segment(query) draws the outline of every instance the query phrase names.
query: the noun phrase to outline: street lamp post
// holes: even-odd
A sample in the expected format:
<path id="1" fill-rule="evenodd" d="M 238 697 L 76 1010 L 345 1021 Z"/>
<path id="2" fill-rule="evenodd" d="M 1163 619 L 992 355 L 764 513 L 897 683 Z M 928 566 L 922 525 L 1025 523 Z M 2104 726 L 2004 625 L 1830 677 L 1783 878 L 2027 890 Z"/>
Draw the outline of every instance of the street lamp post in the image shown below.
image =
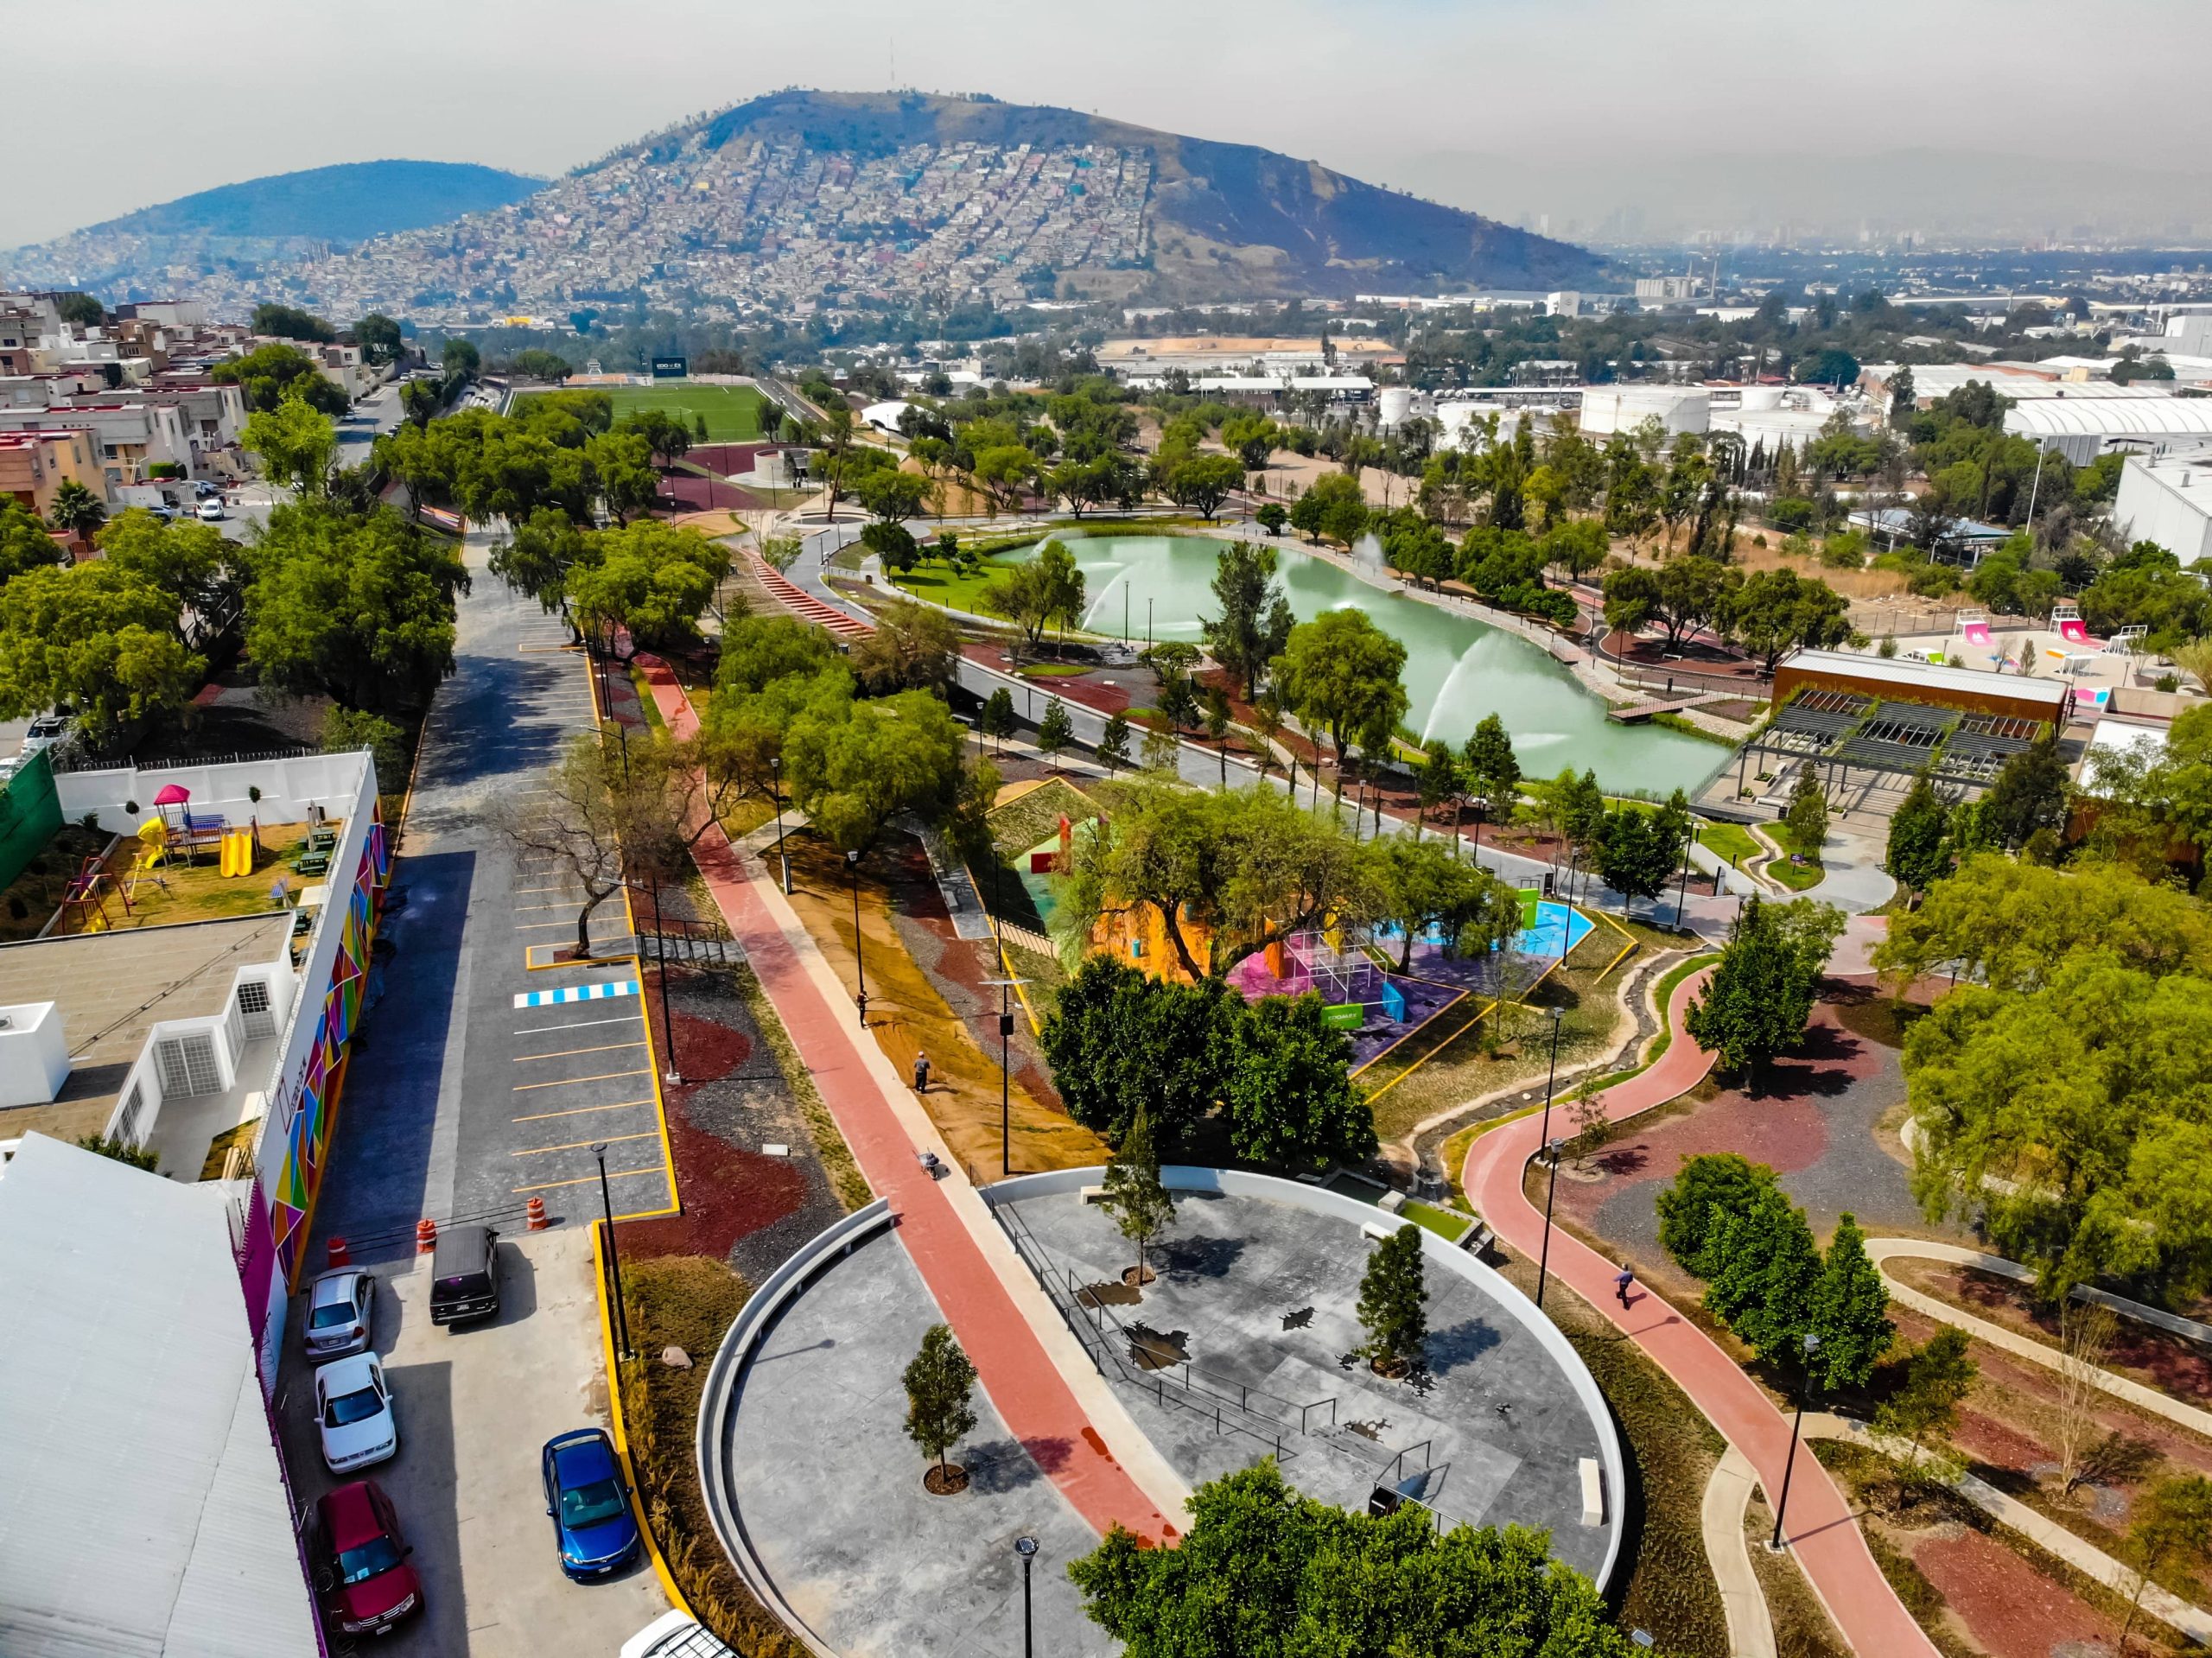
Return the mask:
<path id="1" fill-rule="evenodd" d="M 1564 1012 L 1564 1006 L 1555 1005 L 1547 1010 L 1553 1026 L 1549 1064 L 1544 1102 L 1541 1139 L 1548 1143 L 1550 1140 L 1549 1120 L 1556 1076 L 1556 1060 Z"/>
<path id="2" fill-rule="evenodd" d="M 780 867 L 781 887 L 786 897 L 791 893 L 791 887 L 783 819 L 783 804 L 780 793 L 780 756 L 772 756 L 770 761 L 772 771 L 772 792 L 776 805 L 777 847 Z"/>
<path id="3" fill-rule="evenodd" d="M 612 1291 L 620 1358 L 632 1358 L 621 1286 L 621 1279 L 606 1165 L 607 1142 L 597 1142 L 590 1147 L 596 1161 L 602 1197 L 603 1222 L 609 1265 L 613 1280 Z"/>
<path id="4" fill-rule="evenodd" d="M 1040 1546 L 1035 1537 L 1025 1534 L 1015 1539 L 1014 1547 L 1022 1563 L 1023 1577 L 1024 1658 L 1033 1658 L 1033 1617 L 1031 1581 L 1033 1563 Z"/>
<path id="5" fill-rule="evenodd" d="M 1549 1163 L 1549 1173 L 1542 1240 L 1540 1253 L 1540 1271 L 1535 1299 L 1538 1309 L 1541 1310 L 1548 1278 L 1548 1246 L 1550 1236 L 1558 1167 L 1565 1147 L 1564 1140 L 1554 1139 L 1547 1142 L 1544 1150 Z"/>
<path id="6" fill-rule="evenodd" d="M 851 884 L 855 928 L 855 944 L 858 988 L 856 998 L 860 1028 L 867 1029 L 866 1012 L 868 998 L 865 985 L 864 952 L 856 873 L 861 853 L 855 848 L 845 854 Z"/>
<path id="7" fill-rule="evenodd" d="M 1792 1437 L 1779 1498 L 1777 1504 L 1775 1526 L 1769 1549 L 1778 1552 L 1784 1547 L 1784 1525 L 1794 1464 L 1807 1395 L 1811 1387 L 1811 1364 L 1813 1356 L 1821 1344 L 1817 1334 L 1808 1332 L 1802 1337 L 1803 1367 L 1800 1390 L 1793 1419 Z"/>
<path id="8" fill-rule="evenodd" d="M 679 1085 L 683 1079 L 677 1066 L 674 1046 L 674 1030 L 669 1004 L 665 943 L 659 900 L 658 869 L 649 872 L 655 925 L 657 969 L 667 1051 L 667 1065 L 664 1080 L 670 1085 Z"/>
<path id="9" fill-rule="evenodd" d="M 1010 1007 L 1011 988 L 1027 981 L 1014 976 L 982 981 L 987 987 L 995 985 L 1001 989 L 1001 1007 L 999 1018 L 999 1031 L 1001 1041 L 1001 1177 L 1010 1176 L 1010 1043 L 1014 1024 Z"/>

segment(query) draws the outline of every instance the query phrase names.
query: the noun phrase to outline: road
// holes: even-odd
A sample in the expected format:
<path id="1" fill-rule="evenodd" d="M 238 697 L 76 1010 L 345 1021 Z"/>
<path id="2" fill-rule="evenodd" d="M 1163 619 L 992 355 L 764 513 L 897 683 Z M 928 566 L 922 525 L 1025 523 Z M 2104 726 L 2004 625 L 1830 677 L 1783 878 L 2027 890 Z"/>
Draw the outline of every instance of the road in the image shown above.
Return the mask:
<path id="1" fill-rule="evenodd" d="M 533 603 L 516 599 L 483 569 L 489 537 L 472 536 L 467 551 L 474 586 L 458 608 L 455 671 L 430 715 L 393 880 L 407 901 L 385 924 L 397 953 L 383 965 L 384 998 L 365 1017 L 341 1105 L 309 1259 L 320 1266 L 329 1236 L 340 1235 L 381 1279 L 380 1312 L 393 1312 L 404 1449 L 378 1475 L 410 1523 L 430 1585 L 430 1616 L 397 1643 L 424 1653 L 605 1655 L 665 1606 L 651 1571 L 582 1589 L 562 1579 L 534 1486 L 538 1445 L 556 1432 L 606 1418 L 584 1223 L 599 1208 L 593 1142 L 606 1141 L 616 1210 L 645 1212 L 668 1206 L 672 1188 L 632 962 L 531 970 L 524 962 L 572 937 L 576 905 L 559 871 L 518 863 L 495 827 L 502 809 L 528 810 L 542 772 L 566 740 L 594 724 L 587 666 Z M 424 1217 L 442 1225 L 485 1219 L 499 1227 L 511 1307 L 492 1330 L 430 1331 L 419 1307 L 429 1280 L 414 1252 L 415 1225 Z M 619 897 L 594 918 L 594 941 L 628 947 Z M 556 1229 L 526 1235 L 521 1216 L 529 1196 L 544 1197 Z M 588 988 L 594 999 L 518 1007 L 517 999 Z M 300 1362 L 289 1356 L 280 1386 L 302 1399 Z M 309 1488 L 321 1477 L 311 1453 L 294 1467 Z"/>

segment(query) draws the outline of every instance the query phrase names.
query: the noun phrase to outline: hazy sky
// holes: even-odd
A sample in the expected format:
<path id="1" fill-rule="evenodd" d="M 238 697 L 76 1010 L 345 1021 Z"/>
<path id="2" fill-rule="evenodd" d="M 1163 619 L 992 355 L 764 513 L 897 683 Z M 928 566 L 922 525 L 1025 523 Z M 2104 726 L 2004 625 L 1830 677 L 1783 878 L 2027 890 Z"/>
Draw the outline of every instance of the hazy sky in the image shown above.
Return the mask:
<path id="1" fill-rule="evenodd" d="M 53 60 L 9 80 L 10 148 L 38 165 L 14 168 L 0 213 L 0 246 L 27 242 L 222 182 L 315 165 L 391 156 L 478 162 L 535 173 L 557 173 L 672 119 L 791 85 L 870 91 L 894 85 L 1069 105 L 1209 137 L 1265 144 L 1365 177 L 1482 206 L 1484 181 L 1452 174 L 1460 155 L 1623 169 L 1689 155 L 1852 155 L 1926 145 L 2056 160 L 2194 168 L 2212 154 L 2212 103 L 2202 95 L 2212 9 L 2202 0 L 964 0 L 958 5 L 670 0 L 627 6 L 596 0 L 236 0 L 185 9 L 171 0 L 73 0 L 65 10 L 81 74 Z"/>

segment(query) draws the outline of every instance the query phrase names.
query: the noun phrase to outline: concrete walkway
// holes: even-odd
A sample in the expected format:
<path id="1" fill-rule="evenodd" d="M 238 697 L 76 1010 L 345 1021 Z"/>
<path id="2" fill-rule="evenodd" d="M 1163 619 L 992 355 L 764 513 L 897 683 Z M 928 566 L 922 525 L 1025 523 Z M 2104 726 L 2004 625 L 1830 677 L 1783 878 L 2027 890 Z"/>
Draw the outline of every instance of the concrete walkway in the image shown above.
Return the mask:
<path id="1" fill-rule="evenodd" d="M 1173 1539 L 1188 1489 L 1137 1427 L 1030 1276 L 926 1115 L 874 1040 L 861 1031 L 842 986 L 766 868 L 744 862 L 719 829 L 709 829 L 694 847 L 695 861 L 871 1187 L 892 1202 L 904 1244 L 1005 1424 L 1087 1522 L 1102 1533 L 1116 1523 L 1157 1543 Z M 639 658 L 671 734 L 682 741 L 697 729 L 689 701 L 664 664 Z M 918 1162 L 922 1150 L 934 1151 L 948 1172 L 935 1179 Z"/>
<path id="2" fill-rule="evenodd" d="M 1887 849 L 1866 836 L 1832 829 L 1822 846 L 1823 880 L 1803 894 L 1853 915 L 1880 909 L 1894 898 L 1897 883 L 1883 867 Z"/>
<path id="3" fill-rule="evenodd" d="M 1745 1457 L 1766 1490 L 1779 1490 L 1791 1438 L 1790 1422 L 1745 1371 L 1705 1334 L 1649 1290 L 1639 1286 L 1624 1308 L 1614 1296 L 1615 1263 L 1555 1229 L 1549 1240 L 1549 1271 L 1637 1343 Z M 1800 1456 L 1791 1491 L 1789 1540 L 1815 1591 L 1853 1650 L 1866 1658 L 1934 1658 L 1936 1649 L 1881 1575 L 1840 1490 L 1816 1461 Z M 1474 1140 L 1464 1171 L 1465 1191 L 1502 1240 L 1525 1256 L 1535 1258 L 1544 1244 L 1544 1218 L 1522 1191 L 1523 1170 L 1540 1148 L 1541 1119 L 1531 1115 Z M 1656 1065 L 1602 1095 L 1609 1118 L 1622 1121 L 1671 1100 L 1702 1078 L 1712 1063 L 1681 1030 L 1684 1010 L 1710 975 L 1700 972 L 1677 987 L 1666 1013 L 1675 1037 Z"/>
<path id="4" fill-rule="evenodd" d="M 1924 1292 L 1895 1281 L 1885 1271 L 1882 1275 L 1892 1298 L 1905 1306 L 1966 1331 L 1977 1340 L 2063 1373 L 2068 1366 L 2061 1349 L 1977 1317 Z M 2030 1282 L 2033 1275 L 2016 1263 L 1956 1246 L 1916 1239 L 1869 1238 L 1866 1249 L 1878 1271 L 1890 1258 L 1931 1259 L 1972 1267 Z M 2090 1378 L 2095 1386 L 2111 1395 L 2208 1437 L 2212 1437 L 2212 1413 L 2184 1403 L 2156 1388 L 2100 1369 Z M 2099 1294 L 2094 1297 L 2127 1317 L 2154 1316 L 2146 1320 L 2168 1329 L 2177 1324 L 2194 1326 L 2184 1332 L 2197 1340 L 2212 1337 L 2212 1330 L 2120 1298 Z"/>
<path id="5" fill-rule="evenodd" d="M 1709 1479 L 1701 1502 L 1701 1539 L 1721 1597 L 1732 1658 L 1777 1658 L 1777 1649 L 1769 1609 L 1751 1562 L 1744 1523 L 1751 1494 L 1758 1486 L 1757 1472 L 1741 1452 L 1730 1444 Z"/>
<path id="6" fill-rule="evenodd" d="M 2139 1580 L 2135 1571 L 2034 1509 L 1972 1475 L 1964 1475 L 1954 1488 L 1993 1518 L 2058 1559 L 2126 1599 L 2133 1598 Z M 2202 1645 L 2212 1644 L 2212 1615 L 2154 1585 L 2145 1586 L 2141 1610 Z M 1824 1412 L 1807 1414 L 1802 1424 L 1805 1438 L 1846 1440 L 1879 1449 L 1867 1424 Z"/>

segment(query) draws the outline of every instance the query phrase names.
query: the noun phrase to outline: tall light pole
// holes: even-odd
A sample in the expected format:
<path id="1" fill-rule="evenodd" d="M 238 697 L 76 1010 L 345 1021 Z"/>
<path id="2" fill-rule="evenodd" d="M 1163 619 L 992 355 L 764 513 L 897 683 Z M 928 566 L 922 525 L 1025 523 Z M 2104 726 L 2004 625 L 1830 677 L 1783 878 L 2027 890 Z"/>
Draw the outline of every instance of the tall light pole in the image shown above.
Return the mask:
<path id="1" fill-rule="evenodd" d="M 780 793 L 780 755 L 771 757 L 772 779 L 772 792 L 776 805 L 777 847 L 781 873 L 780 877 L 782 891 L 787 897 L 791 893 L 791 886 L 783 818 L 783 804 Z"/>
<path id="2" fill-rule="evenodd" d="M 1807 1396 L 1811 1388 L 1811 1364 L 1813 1356 L 1820 1345 L 1820 1337 L 1808 1331 L 1802 1337 L 1803 1367 L 1800 1390 L 1793 1419 L 1792 1438 L 1785 1467 L 1785 1474 L 1776 1510 L 1775 1526 L 1769 1549 L 1777 1552 L 1783 1547 L 1784 1523 L 1795 1459 Z"/>
<path id="3" fill-rule="evenodd" d="M 1544 1101 L 1541 1138 L 1547 1144 L 1550 1141 L 1549 1120 L 1556 1076 L 1556 1060 L 1564 1012 L 1564 1006 L 1554 1005 L 1547 1010 L 1552 1024 L 1549 1065 Z"/>
<path id="4" fill-rule="evenodd" d="M 608 1260 L 613 1280 L 612 1292 L 620 1357 L 626 1360 L 634 1356 L 630 1343 L 621 1285 L 621 1278 L 606 1164 L 607 1142 L 597 1142 L 590 1147 L 596 1161 L 602 1197 L 603 1222 Z"/>
<path id="5" fill-rule="evenodd" d="M 1024 1640 L 1023 1648 L 1024 1658 L 1033 1658 L 1033 1610 L 1031 1581 L 1033 1563 L 1040 1546 L 1035 1537 L 1025 1534 L 1015 1539 L 1014 1547 L 1022 1563 L 1024 1593 Z"/>
<path id="6" fill-rule="evenodd" d="M 1564 1140 L 1554 1139 L 1547 1142 L 1544 1152 L 1548 1159 L 1550 1171 L 1540 1258 L 1540 1270 L 1535 1299 L 1538 1309 L 1541 1310 L 1548 1278 L 1548 1248 L 1558 1167 L 1565 1146 Z"/>
<path id="7" fill-rule="evenodd" d="M 1007 977 L 982 981 L 987 987 L 995 985 L 1001 989 L 1001 1008 L 999 1017 L 999 1031 L 1001 1041 L 1001 1178 L 1010 1176 L 1010 1043 L 1014 1027 L 1014 1018 L 1011 1013 L 1010 998 L 1012 987 L 1027 981 L 1020 978 Z"/>
<path id="8" fill-rule="evenodd" d="M 857 882 L 857 872 L 860 853 L 855 848 L 845 854 L 851 884 L 855 928 L 855 945 L 858 987 L 856 999 L 860 1027 L 864 1031 L 867 1027 L 866 1010 L 868 999 L 865 986 L 864 954 Z"/>
<path id="9" fill-rule="evenodd" d="M 659 901 L 658 873 L 657 867 L 648 873 L 651 884 L 655 929 L 657 967 L 664 1028 L 667 1047 L 667 1064 L 664 1080 L 670 1085 L 679 1085 L 683 1080 L 677 1062 L 674 1046 L 674 1030 L 669 1003 L 665 943 Z"/>

